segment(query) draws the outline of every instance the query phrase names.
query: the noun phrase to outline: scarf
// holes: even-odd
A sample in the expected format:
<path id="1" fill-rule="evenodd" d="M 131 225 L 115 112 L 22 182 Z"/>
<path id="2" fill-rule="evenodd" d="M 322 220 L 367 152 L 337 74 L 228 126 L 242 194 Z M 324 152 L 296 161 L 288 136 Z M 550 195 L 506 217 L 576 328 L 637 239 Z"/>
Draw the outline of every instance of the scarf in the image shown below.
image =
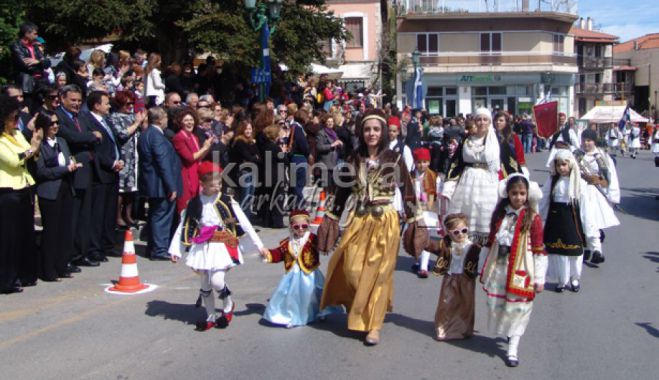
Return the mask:
<path id="1" fill-rule="evenodd" d="M 324 130 L 330 139 L 332 143 L 336 141 L 338 138 L 338 137 L 335 130 L 334 129 L 325 127 Z"/>

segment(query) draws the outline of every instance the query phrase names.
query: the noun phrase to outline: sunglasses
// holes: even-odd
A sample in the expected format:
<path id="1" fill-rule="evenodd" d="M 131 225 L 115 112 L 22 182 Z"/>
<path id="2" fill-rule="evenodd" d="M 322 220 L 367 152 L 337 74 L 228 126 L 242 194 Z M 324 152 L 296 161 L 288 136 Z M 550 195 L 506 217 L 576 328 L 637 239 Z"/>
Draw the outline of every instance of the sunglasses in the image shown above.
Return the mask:
<path id="1" fill-rule="evenodd" d="M 295 230 L 304 230 L 308 228 L 310 226 L 307 224 L 293 224 L 292 227 Z"/>
<path id="2" fill-rule="evenodd" d="M 460 230 L 453 230 L 449 232 L 455 236 L 459 236 L 461 234 L 467 234 L 468 232 L 468 228 L 464 228 Z"/>
<path id="3" fill-rule="evenodd" d="M 50 126 L 52 126 L 57 125 L 59 121 L 57 120 L 53 120 L 55 121 L 51 121 Z"/>
<path id="4" fill-rule="evenodd" d="M 54 100 L 59 98 L 58 95 L 49 95 L 45 97 L 47 98 L 45 99 L 50 100 Z"/>

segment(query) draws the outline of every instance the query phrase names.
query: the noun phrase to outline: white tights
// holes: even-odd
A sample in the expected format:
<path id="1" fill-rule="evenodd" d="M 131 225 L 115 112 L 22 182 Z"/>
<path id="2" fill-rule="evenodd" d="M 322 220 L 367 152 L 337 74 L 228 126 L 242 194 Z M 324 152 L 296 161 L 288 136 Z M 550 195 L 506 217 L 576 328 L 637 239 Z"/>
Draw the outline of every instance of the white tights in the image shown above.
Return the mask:
<path id="1" fill-rule="evenodd" d="M 430 256 L 430 252 L 423 250 L 419 260 L 420 270 L 427 271 L 428 271 L 428 268 Z"/>
<path id="2" fill-rule="evenodd" d="M 230 292 L 225 282 L 226 270 L 202 270 L 204 271 L 199 271 L 201 283 L 201 296 L 207 312 L 208 317 L 207 321 L 214 321 L 217 317 L 215 310 L 215 301 L 213 293 L 214 289 L 223 302 L 223 311 L 230 312 L 233 306 L 233 302 L 230 295 Z"/>
<path id="3" fill-rule="evenodd" d="M 518 347 L 521 336 L 517 335 L 512 335 L 509 340 L 509 344 L 507 353 L 507 357 L 518 358 Z"/>

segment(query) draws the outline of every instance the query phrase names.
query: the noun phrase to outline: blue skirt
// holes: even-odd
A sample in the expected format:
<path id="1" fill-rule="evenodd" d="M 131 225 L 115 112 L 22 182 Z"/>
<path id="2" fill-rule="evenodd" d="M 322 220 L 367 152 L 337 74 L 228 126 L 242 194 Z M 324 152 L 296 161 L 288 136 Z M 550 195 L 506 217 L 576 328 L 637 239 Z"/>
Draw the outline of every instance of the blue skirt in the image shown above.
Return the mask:
<path id="1" fill-rule="evenodd" d="M 295 262 L 292 269 L 284 275 L 275 291 L 272 295 L 264 314 L 263 318 L 272 323 L 277 325 L 292 326 L 300 326 L 305 325 L 317 319 L 319 315 L 319 306 L 324 284 L 324 277 L 321 271 L 318 269 L 306 275 Z"/>

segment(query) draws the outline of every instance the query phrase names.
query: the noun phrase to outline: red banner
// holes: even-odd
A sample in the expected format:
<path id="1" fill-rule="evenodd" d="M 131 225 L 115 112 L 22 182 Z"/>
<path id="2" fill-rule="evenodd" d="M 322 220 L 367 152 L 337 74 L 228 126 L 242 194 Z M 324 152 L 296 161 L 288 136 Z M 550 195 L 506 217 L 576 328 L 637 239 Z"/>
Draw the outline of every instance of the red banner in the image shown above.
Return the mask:
<path id="1" fill-rule="evenodd" d="M 548 138 L 558 131 L 558 102 L 556 101 L 540 104 L 533 107 L 533 110 L 537 127 L 538 133 L 541 137 Z"/>

